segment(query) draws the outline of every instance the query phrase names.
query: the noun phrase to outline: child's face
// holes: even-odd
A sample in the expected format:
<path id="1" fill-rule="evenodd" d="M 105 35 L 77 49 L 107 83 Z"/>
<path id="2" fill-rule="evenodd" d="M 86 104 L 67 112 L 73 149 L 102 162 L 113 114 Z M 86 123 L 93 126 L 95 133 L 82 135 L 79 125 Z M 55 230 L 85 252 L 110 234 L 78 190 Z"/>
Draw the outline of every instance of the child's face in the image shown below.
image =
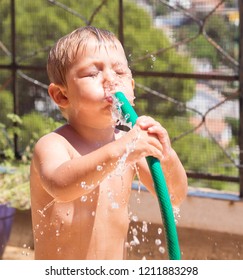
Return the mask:
<path id="1" fill-rule="evenodd" d="M 111 107 L 113 101 L 111 97 L 116 91 L 123 91 L 132 104 L 134 97 L 134 91 L 133 93 L 134 83 L 131 73 L 127 63 L 123 48 L 118 40 L 115 41 L 116 47 L 113 43 L 107 42 L 99 46 L 97 40 L 91 37 L 85 47 L 79 49 L 77 56 L 66 76 L 67 83 L 66 94 L 69 101 L 69 105 L 67 111 L 69 121 L 81 122 L 85 125 L 98 127 L 100 128 L 109 125 L 114 122 L 111 117 Z"/>

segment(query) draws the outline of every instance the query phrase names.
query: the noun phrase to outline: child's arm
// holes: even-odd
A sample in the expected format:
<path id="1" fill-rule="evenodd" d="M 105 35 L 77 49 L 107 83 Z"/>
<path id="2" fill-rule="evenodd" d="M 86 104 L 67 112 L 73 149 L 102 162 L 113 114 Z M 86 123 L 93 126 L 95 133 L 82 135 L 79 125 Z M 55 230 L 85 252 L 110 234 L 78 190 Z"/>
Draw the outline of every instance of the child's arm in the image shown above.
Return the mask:
<path id="1" fill-rule="evenodd" d="M 127 162 L 137 162 L 142 158 L 151 155 L 158 158 L 162 158 L 162 146 L 156 137 L 150 136 L 147 132 L 140 129 L 140 137 L 137 132 L 138 127 L 134 127 L 132 130 L 119 139 L 108 144 L 94 151 L 82 156 L 72 155 L 70 145 L 65 138 L 56 133 L 51 133 L 41 138 L 35 146 L 32 164 L 33 169 L 39 174 L 39 178 L 42 185 L 48 193 L 58 201 L 70 201 L 75 199 L 90 192 L 116 168 L 118 160 L 127 152 L 127 149 L 134 140 L 136 144 L 127 158 Z M 102 166 L 102 170 L 98 171 L 97 166 Z"/>
<path id="2" fill-rule="evenodd" d="M 186 196 L 188 186 L 186 173 L 176 153 L 171 146 L 169 137 L 167 132 L 160 124 L 149 117 L 140 117 L 137 122 L 137 125 L 142 129 L 146 130 L 150 134 L 154 134 L 159 140 L 162 146 L 163 154 L 161 161 L 162 168 L 171 197 L 171 201 L 174 206 L 179 206 Z M 141 182 L 155 195 L 151 174 L 145 159 L 141 159 L 137 164 L 139 170 L 139 174 Z"/>
<path id="3" fill-rule="evenodd" d="M 72 155 L 69 145 L 70 145 L 63 137 L 56 133 L 50 133 L 39 140 L 35 147 L 32 161 L 32 165 L 38 174 L 42 185 L 48 193 L 58 201 L 70 201 L 75 199 L 90 192 L 113 170 L 118 157 L 112 148 L 113 144 L 108 144 L 103 147 L 83 156 Z M 96 166 L 102 166 L 102 170 L 98 171 Z"/>

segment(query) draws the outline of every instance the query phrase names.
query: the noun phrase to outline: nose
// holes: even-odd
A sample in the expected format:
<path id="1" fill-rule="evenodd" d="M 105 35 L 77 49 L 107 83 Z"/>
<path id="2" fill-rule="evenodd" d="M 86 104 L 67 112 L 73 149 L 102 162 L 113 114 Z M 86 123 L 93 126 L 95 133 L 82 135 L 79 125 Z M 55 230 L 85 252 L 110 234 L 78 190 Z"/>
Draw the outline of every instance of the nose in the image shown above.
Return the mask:
<path id="1" fill-rule="evenodd" d="M 109 95 L 110 94 L 114 94 L 116 89 L 117 83 L 116 79 L 116 75 L 114 71 L 110 70 L 106 70 L 105 72 L 104 70 L 103 79 L 104 79 L 103 84 L 105 91 L 105 93 Z"/>
<path id="2" fill-rule="evenodd" d="M 115 78 L 116 73 L 111 69 L 105 69 L 103 72 L 103 77 L 105 82 L 112 82 L 116 79 Z"/>

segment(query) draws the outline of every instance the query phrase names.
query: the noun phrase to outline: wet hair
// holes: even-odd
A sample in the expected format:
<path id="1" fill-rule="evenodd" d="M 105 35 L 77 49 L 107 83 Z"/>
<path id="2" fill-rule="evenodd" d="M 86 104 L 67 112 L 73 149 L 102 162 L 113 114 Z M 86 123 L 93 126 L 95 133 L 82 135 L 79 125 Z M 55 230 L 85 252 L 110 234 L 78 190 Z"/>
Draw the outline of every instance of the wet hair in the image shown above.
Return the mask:
<path id="1" fill-rule="evenodd" d="M 50 51 L 48 58 L 47 65 L 47 71 L 50 82 L 60 85 L 66 86 L 66 74 L 70 66 L 75 59 L 78 51 L 81 46 L 84 51 L 87 44 L 89 38 L 92 37 L 97 39 L 98 46 L 100 46 L 106 42 L 111 42 L 115 47 L 115 40 L 117 40 L 116 36 L 111 32 L 107 30 L 97 28 L 93 26 L 88 26 L 84 27 L 81 27 L 77 29 L 63 37 L 59 39 Z"/>

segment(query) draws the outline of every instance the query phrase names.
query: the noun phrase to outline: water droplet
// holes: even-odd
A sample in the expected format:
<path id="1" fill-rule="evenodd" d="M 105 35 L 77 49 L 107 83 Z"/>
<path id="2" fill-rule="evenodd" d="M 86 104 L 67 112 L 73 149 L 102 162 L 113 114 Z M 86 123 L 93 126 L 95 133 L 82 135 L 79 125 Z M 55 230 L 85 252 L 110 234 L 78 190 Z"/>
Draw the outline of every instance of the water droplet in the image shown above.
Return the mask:
<path id="1" fill-rule="evenodd" d="M 132 232 L 133 236 L 137 236 L 138 232 L 137 233 L 137 229 L 134 228 L 133 230 L 132 228 Z"/>
<path id="2" fill-rule="evenodd" d="M 95 211 L 92 211 L 92 216 L 95 216 Z"/>
<path id="3" fill-rule="evenodd" d="M 61 235 L 60 234 L 59 230 L 56 230 L 56 235 L 57 237 Z"/>
<path id="4" fill-rule="evenodd" d="M 151 58 L 154 63 L 156 61 L 156 57 L 153 55 L 151 55 Z"/>
<path id="5" fill-rule="evenodd" d="M 138 220 L 138 216 L 134 215 L 131 217 L 132 221 L 137 222 Z"/>
<path id="6" fill-rule="evenodd" d="M 160 235 L 162 233 L 162 229 L 160 228 L 158 228 L 158 234 Z"/>
<path id="7" fill-rule="evenodd" d="M 133 241 L 132 241 L 134 246 L 141 244 L 140 243 L 140 242 L 136 236 L 133 236 Z"/>
<path id="8" fill-rule="evenodd" d="M 126 114 L 124 117 L 126 121 L 130 118 L 130 114 Z"/>
<path id="9" fill-rule="evenodd" d="M 162 254 L 166 253 L 165 252 L 165 248 L 161 246 L 159 248 L 159 252 Z"/>
<path id="10" fill-rule="evenodd" d="M 119 208 L 119 204 L 116 202 L 112 202 L 111 204 L 111 208 L 114 209 L 118 209 Z"/>
<path id="11" fill-rule="evenodd" d="M 160 243 L 162 243 L 160 239 L 156 239 L 155 242 L 155 244 L 158 246 L 162 244 Z"/>
<path id="12" fill-rule="evenodd" d="M 173 210 L 175 222 L 177 225 L 178 222 L 179 217 L 180 219 L 180 208 L 176 207 L 173 207 Z"/>
<path id="13" fill-rule="evenodd" d="M 97 171 L 102 171 L 103 169 L 104 168 L 100 165 L 97 166 Z"/>
<path id="14" fill-rule="evenodd" d="M 142 230 L 142 232 L 147 233 L 148 231 L 147 222 L 145 221 L 143 221 Z"/>
<path id="15" fill-rule="evenodd" d="M 108 198 L 110 198 L 111 200 L 112 196 L 113 196 L 111 191 L 109 189 L 107 193 L 108 194 Z"/>
<path id="16" fill-rule="evenodd" d="M 84 188 L 86 187 L 86 182 L 81 182 L 80 185 L 83 189 Z"/>
<path id="17" fill-rule="evenodd" d="M 41 215 L 43 217 L 45 217 L 44 213 L 45 212 L 41 210 L 37 210 L 37 213 Z"/>
<path id="18" fill-rule="evenodd" d="M 80 202 L 86 202 L 87 200 L 87 196 L 82 196 L 80 200 L 82 201 Z"/>

